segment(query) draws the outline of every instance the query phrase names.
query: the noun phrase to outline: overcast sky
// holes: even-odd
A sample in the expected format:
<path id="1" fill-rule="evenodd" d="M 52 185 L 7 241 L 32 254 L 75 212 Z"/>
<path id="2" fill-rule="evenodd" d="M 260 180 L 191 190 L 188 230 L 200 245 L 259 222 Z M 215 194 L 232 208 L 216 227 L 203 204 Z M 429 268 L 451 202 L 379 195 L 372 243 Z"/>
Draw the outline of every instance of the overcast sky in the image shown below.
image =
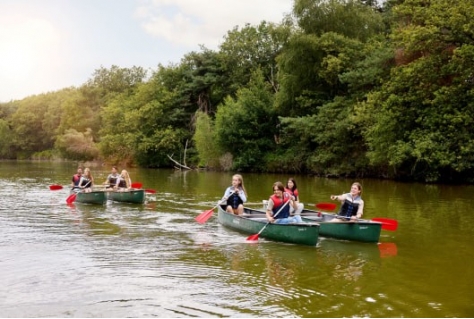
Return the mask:
<path id="1" fill-rule="evenodd" d="M 113 65 L 124 67 L 139 66 L 155 70 L 158 64 L 178 63 L 186 53 L 199 50 L 199 43 L 210 49 L 217 49 L 227 32 L 237 25 L 242 27 L 247 23 L 254 25 L 264 20 L 279 23 L 292 8 L 293 0 L 40 0 L 0 0 L 0 102 L 6 102 L 71 86 L 78 86 L 86 82 L 95 70 L 102 66 L 108 68 Z"/>

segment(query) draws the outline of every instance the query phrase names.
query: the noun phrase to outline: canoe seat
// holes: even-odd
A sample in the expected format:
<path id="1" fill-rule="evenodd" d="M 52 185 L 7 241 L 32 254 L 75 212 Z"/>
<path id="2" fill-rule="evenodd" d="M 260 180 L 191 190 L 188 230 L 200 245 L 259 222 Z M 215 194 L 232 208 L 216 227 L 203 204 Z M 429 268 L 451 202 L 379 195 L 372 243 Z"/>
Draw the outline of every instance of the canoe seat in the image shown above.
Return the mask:
<path id="1" fill-rule="evenodd" d="M 247 217 L 245 218 L 251 219 L 255 221 L 268 221 L 266 217 Z"/>
<path id="2" fill-rule="evenodd" d="M 266 217 L 266 214 L 247 214 L 245 213 L 241 216 L 248 218 L 253 218 L 251 219 L 258 218 Z"/>

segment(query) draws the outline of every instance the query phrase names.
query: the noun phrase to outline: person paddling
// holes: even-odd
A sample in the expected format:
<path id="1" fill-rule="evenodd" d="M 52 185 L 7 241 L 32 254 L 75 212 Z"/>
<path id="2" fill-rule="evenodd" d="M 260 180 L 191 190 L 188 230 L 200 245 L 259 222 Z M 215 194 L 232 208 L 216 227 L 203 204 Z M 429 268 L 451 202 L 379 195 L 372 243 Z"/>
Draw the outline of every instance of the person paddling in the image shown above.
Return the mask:
<path id="1" fill-rule="evenodd" d="M 102 184 L 108 185 L 107 188 L 115 186 L 120 175 L 118 174 L 116 166 L 113 166 L 111 172 L 107 177 L 105 182 Z"/>
<path id="2" fill-rule="evenodd" d="M 72 176 L 71 189 L 75 191 L 79 189 L 79 187 L 82 175 L 83 174 L 82 167 L 78 167 L 77 170 L 76 174 L 75 174 Z"/>
<path id="3" fill-rule="evenodd" d="M 345 221 L 356 221 L 362 217 L 363 213 L 364 206 L 364 202 L 361 197 L 362 187 L 360 183 L 354 182 L 351 187 L 351 192 L 340 195 L 330 195 L 331 200 L 339 200 L 342 204 L 340 210 L 337 215 L 338 218 L 334 218 L 332 221 L 336 222 Z"/>
<path id="4" fill-rule="evenodd" d="M 80 179 L 79 184 L 78 186 L 86 192 L 91 192 L 94 185 L 94 180 L 91 172 L 89 168 L 85 168 L 84 171 L 84 172 Z"/>
<path id="5" fill-rule="evenodd" d="M 243 215 L 244 209 L 243 205 L 247 200 L 247 196 L 242 176 L 238 174 L 234 174 L 232 178 L 232 186 L 229 186 L 225 191 L 221 201 L 226 204 L 226 211 L 238 215 Z"/>
<path id="6" fill-rule="evenodd" d="M 125 190 L 130 189 L 132 184 L 131 179 L 127 170 L 122 170 L 121 173 L 117 179 L 114 189 Z"/>
<path id="7" fill-rule="evenodd" d="M 296 215 L 300 215 L 304 208 L 304 204 L 300 203 L 299 200 L 299 194 L 297 186 L 295 179 L 291 177 L 291 178 L 288 179 L 285 189 L 285 191 L 291 195 L 294 202 L 295 206 L 290 206 L 290 214 L 291 216 Z M 297 207 L 296 209 L 293 207 Z"/>
<path id="8" fill-rule="evenodd" d="M 302 223 L 302 219 L 300 215 L 290 216 L 290 206 L 293 206 L 294 209 L 298 209 L 294 202 L 291 195 L 285 191 L 284 185 L 280 181 L 273 183 L 273 190 L 274 194 L 269 198 L 266 211 L 266 215 L 269 222 L 277 224 Z"/>

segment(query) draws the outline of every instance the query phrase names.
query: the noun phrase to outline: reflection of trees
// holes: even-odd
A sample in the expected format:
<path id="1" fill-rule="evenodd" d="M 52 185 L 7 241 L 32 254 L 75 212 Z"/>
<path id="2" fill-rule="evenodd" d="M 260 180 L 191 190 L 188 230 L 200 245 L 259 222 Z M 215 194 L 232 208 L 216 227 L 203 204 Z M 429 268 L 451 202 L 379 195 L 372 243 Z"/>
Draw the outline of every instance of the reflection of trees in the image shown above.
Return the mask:
<path id="1" fill-rule="evenodd" d="M 279 260 L 270 254 L 268 254 L 263 258 L 265 258 L 266 268 L 269 281 L 270 285 L 275 285 L 290 289 L 294 287 L 295 277 L 295 270 L 299 266 L 293 262 L 285 263 Z"/>
<path id="2" fill-rule="evenodd" d="M 334 272 L 334 277 L 338 279 L 344 279 L 348 281 L 356 281 L 361 277 L 363 273 L 363 269 L 366 262 L 362 259 L 354 259 L 356 260 L 351 260 L 336 266 Z"/>
<path id="3" fill-rule="evenodd" d="M 364 274 L 365 269 L 373 267 L 380 261 L 380 253 L 377 244 L 350 242 L 343 242 L 335 240 L 324 240 L 321 245 L 321 249 L 323 250 L 326 257 L 327 264 L 333 277 L 339 280 L 342 279 L 345 281 L 358 281 Z"/>

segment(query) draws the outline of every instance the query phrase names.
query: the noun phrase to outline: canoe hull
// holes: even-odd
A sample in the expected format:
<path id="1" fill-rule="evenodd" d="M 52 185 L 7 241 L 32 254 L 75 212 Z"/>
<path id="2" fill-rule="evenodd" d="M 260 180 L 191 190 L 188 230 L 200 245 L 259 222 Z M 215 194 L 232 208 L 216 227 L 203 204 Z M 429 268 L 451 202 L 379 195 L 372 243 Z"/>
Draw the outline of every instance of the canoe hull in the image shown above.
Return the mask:
<path id="1" fill-rule="evenodd" d="M 259 237 L 281 242 L 282 242 L 314 246 L 318 243 L 319 229 L 319 224 L 315 223 L 292 224 L 286 225 L 271 224 L 267 225 Z M 221 224 L 230 228 L 249 234 L 257 234 L 268 222 L 265 217 L 257 213 L 255 217 L 251 217 L 248 215 L 252 215 L 252 209 L 245 208 L 244 212 L 244 216 L 240 216 L 228 213 L 220 206 L 218 206 L 218 219 Z"/>
<path id="2" fill-rule="evenodd" d="M 114 191 L 108 192 L 108 199 L 117 202 L 134 203 L 139 204 L 143 204 L 145 201 L 145 190 L 141 189 L 140 189 L 135 190 L 119 191 Z"/>
<path id="3" fill-rule="evenodd" d="M 350 222 L 346 221 L 340 222 L 330 222 L 335 216 L 334 214 L 324 213 L 319 214 L 317 211 L 309 210 L 305 209 L 301 214 L 303 220 L 314 221 L 320 223 L 320 231 L 319 233 L 321 237 L 333 238 L 337 239 L 373 243 L 378 243 L 380 238 L 382 223 L 361 219 L 356 222 Z"/>
<path id="4" fill-rule="evenodd" d="M 102 205 L 106 203 L 107 199 L 106 193 L 103 191 L 94 191 L 90 192 L 77 192 L 75 202 L 93 204 L 97 204 Z"/>

